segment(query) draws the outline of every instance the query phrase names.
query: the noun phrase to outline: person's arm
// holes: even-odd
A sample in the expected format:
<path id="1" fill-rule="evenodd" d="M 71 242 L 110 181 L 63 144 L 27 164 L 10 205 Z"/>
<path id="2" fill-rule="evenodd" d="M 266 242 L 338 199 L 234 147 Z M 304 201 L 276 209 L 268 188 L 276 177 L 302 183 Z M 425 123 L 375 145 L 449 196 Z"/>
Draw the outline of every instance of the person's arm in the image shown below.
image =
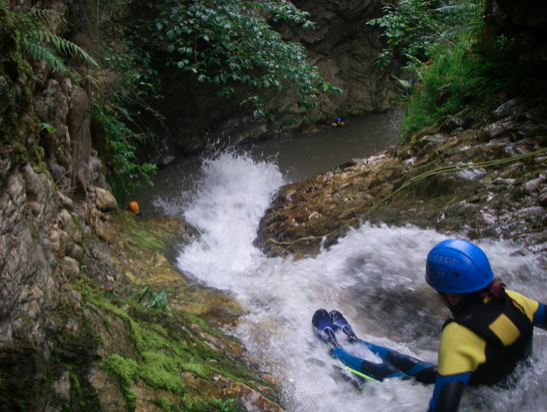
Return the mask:
<path id="1" fill-rule="evenodd" d="M 460 401 L 465 387 L 471 376 L 471 373 L 464 373 L 445 377 L 438 374 L 436 380 L 432 399 L 431 399 L 428 412 L 455 412 L 458 410 Z"/>
<path id="2" fill-rule="evenodd" d="M 538 308 L 534 314 L 532 322 L 533 322 L 533 325 L 545 330 L 547 330 L 547 306 L 544 304 L 539 302 L 539 304 Z"/>
<path id="3" fill-rule="evenodd" d="M 540 302 L 530 299 L 519 293 L 510 290 L 506 290 L 507 294 L 517 303 L 524 309 L 527 315 L 532 322 L 533 326 L 536 326 L 542 329 L 547 330 L 547 306 Z"/>
<path id="4" fill-rule="evenodd" d="M 435 383 L 435 388 L 430 403 L 428 412 L 456 412 L 459 407 L 460 401 L 466 385 L 479 364 L 484 363 L 485 359 L 485 350 L 486 342 L 481 338 L 467 328 L 453 321 L 443 329 L 439 345 L 438 374 Z"/>

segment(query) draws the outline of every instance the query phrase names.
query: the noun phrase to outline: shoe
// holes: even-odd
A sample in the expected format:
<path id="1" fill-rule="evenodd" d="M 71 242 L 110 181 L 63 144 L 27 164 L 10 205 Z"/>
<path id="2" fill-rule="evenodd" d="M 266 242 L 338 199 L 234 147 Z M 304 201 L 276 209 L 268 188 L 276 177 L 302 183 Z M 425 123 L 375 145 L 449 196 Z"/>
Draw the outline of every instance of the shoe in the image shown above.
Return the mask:
<path id="1" fill-rule="evenodd" d="M 331 319 L 328 312 L 324 309 L 318 309 L 314 314 L 312 318 L 312 323 L 315 332 L 318 337 L 325 343 L 333 347 L 339 346 L 338 342 L 337 342 Z"/>
<path id="2" fill-rule="evenodd" d="M 339 330 L 346 334 L 350 342 L 356 342 L 358 339 L 356 335 L 347 321 L 341 313 L 336 310 L 334 310 L 329 313 L 329 317 L 331 321 L 333 326 L 333 330 L 337 331 Z"/>

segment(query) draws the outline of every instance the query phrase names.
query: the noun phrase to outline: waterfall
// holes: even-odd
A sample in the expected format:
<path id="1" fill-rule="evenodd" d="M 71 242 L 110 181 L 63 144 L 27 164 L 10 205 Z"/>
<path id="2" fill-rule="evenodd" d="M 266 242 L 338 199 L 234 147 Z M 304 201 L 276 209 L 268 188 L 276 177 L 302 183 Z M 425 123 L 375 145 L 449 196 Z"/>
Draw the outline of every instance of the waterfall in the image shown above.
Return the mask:
<path id="1" fill-rule="evenodd" d="M 254 160 L 245 155 L 225 154 L 204 163 L 198 184 L 183 212 L 185 218 L 199 229 L 203 236 L 181 250 L 177 260 L 180 269 L 191 274 L 203 284 L 233 293 L 247 311 L 234 333 L 246 344 L 250 361 L 257 362 L 262 370 L 272 373 L 281 383 L 285 408 L 291 412 L 374 411 L 426 411 L 433 388 L 410 381 L 394 380 L 382 383 L 367 382 L 360 392 L 338 376 L 325 346 L 315 337 L 311 327 L 312 313 L 319 308 L 340 310 L 350 322 L 359 337 L 435 363 L 438 340 L 442 323 L 449 314 L 440 304 L 423 279 L 425 258 L 431 247 L 447 237 L 430 230 L 421 230 L 415 227 L 391 227 L 366 223 L 350 232 L 335 245 L 313 257 L 296 260 L 290 258 L 267 258 L 252 245 L 259 223 L 273 196 L 284 182 L 282 174 L 274 163 Z M 547 398 L 543 383 L 547 365 L 547 333 L 536 330 L 533 367 L 523 369 L 520 385 L 515 389 L 468 388 L 462 401 L 461 411 L 544 411 Z M 502 241 L 477 242 L 489 256 L 495 274 L 510 287 L 542 302 L 547 302 L 547 289 L 543 282 L 543 262 L 516 244 Z M 374 360 L 374 354 L 361 352 L 362 357 Z"/>

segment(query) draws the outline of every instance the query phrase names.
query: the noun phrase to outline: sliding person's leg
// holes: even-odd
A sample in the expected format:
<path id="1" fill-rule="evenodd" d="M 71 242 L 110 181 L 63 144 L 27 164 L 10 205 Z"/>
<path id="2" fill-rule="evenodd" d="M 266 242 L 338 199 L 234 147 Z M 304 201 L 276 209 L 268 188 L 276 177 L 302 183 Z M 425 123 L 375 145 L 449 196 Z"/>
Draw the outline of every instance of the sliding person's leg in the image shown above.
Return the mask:
<path id="1" fill-rule="evenodd" d="M 411 356 L 403 354 L 395 350 L 371 343 L 358 338 L 347 321 L 339 311 L 334 310 L 329 313 L 334 330 L 340 330 L 347 335 L 349 342 L 363 345 L 381 358 L 383 362 L 388 364 L 407 375 L 412 376 L 418 381 L 423 383 L 430 384 L 435 382 L 437 371 L 437 366 L 420 360 Z"/>

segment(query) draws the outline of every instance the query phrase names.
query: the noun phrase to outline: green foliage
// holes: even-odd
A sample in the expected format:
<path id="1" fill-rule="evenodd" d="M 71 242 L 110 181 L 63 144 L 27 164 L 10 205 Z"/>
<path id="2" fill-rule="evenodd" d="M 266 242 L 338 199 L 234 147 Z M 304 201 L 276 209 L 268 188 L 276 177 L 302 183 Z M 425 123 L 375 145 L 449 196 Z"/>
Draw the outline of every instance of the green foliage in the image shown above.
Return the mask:
<path id="1" fill-rule="evenodd" d="M 441 35 L 441 39 L 447 40 L 455 43 L 464 39 L 468 39 L 471 41 L 477 39 L 478 35 L 484 26 L 482 18 L 483 4 L 480 2 L 461 1 L 456 4 L 449 4 L 438 8 L 436 12 L 452 17 L 447 19 L 448 23 Z"/>
<path id="2" fill-rule="evenodd" d="M 149 163 L 139 163 L 136 152 L 145 145 L 154 145 L 158 137 L 140 121 L 144 113 L 161 120 L 161 116 L 151 108 L 146 99 L 161 99 L 156 80 L 159 76 L 150 64 L 152 56 L 135 45 L 132 38 L 121 25 L 113 25 L 109 30 L 110 37 L 106 37 L 102 46 L 102 61 L 112 72 L 105 90 L 94 97 L 92 112 L 98 150 L 110 172 L 106 177 L 118 201 L 123 203 L 128 196 L 137 192 L 142 184 L 152 184 L 148 174 L 156 172 L 156 166 Z M 125 10 L 126 2 L 120 1 L 112 5 Z"/>
<path id="3" fill-rule="evenodd" d="M 467 104 L 474 103 L 478 110 L 487 110 L 495 95 L 509 85 L 513 79 L 514 71 L 511 63 L 512 42 L 500 38 L 495 41 L 483 37 L 484 23 L 482 19 L 483 1 L 459 0 L 402 0 L 395 6 L 384 7 L 385 16 L 369 21 L 367 24 L 382 28 L 384 36 L 388 38 L 387 44 L 388 48 L 380 54 L 377 61 L 380 66 L 387 67 L 391 53 L 399 53 L 407 62 L 404 70 L 415 79 L 415 86 L 409 89 L 407 80 L 395 79 L 403 90 L 406 108 L 406 114 L 402 124 L 402 136 L 407 137 L 441 118 L 458 112 Z"/>
<path id="4" fill-rule="evenodd" d="M 409 99 L 401 128 L 402 136 L 408 136 L 434 123 L 439 119 L 457 112 L 465 105 L 471 103 L 479 104 L 483 111 L 488 111 L 495 96 L 505 88 L 510 85 L 514 78 L 514 69 L 511 60 L 507 58 L 508 51 L 502 48 L 495 53 L 485 56 L 475 53 L 470 53 L 464 45 L 460 45 L 443 49 L 439 54 L 433 57 L 434 63 L 428 66 L 424 64 L 409 66 L 420 80 L 416 93 Z"/>
<path id="5" fill-rule="evenodd" d="M 141 302 L 145 296 L 149 295 L 146 300 L 147 300 L 147 306 L 151 308 L 158 309 L 164 311 L 167 309 L 167 305 L 166 301 L 167 297 L 167 291 L 164 290 L 159 293 L 157 292 L 151 292 L 148 285 L 138 292 L 139 298 L 138 302 Z"/>
<path id="6" fill-rule="evenodd" d="M 235 412 L 236 408 L 234 404 L 232 404 L 236 401 L 233 399 L 227 399 L 224 401 L 221 400 L 213 397 L 212 400 L 213 404 L 216 406 L 218 411 L 223 412 Z"/>
<path id="7" fill-rule="evenodd" d="M 219 95 L 229 98 L 233 97 L 235 90 L 234 85 L 239 83 L 244 85 L 249 96 L 245 101 L 255 105 L 257 114 L 266 114 L 261 102 L 266 95 L 260 96 L 255 91 L 273 89 L 280 90 L 289 85 L 294 86 L 300 102 L 306 106 L 313 106 L 317 97 L 320 93 L 338 90 L 321 78 L 316 67 L 309 65 L 302 45 L 295 43 L 284 41 L 279 34 L 271 28 L 267 21 L 287 20 L 305 27 L 312 27 L 308 14 L 300 11 L 289 2 L 281 1 L 242 2 L 238 0 L 218 0 L 181 2 L 177 0 L 167 0 L 158 7 L 160 15 L 152 22 L 144 22 L 145 26 L 159 42 L 158 44 L 170 57 L 164 62 L 194 74 L 199 82 L 207 82 L 219 86 Z"/>
<path id="8" fill-rule="evenodd" d="M 365 24 L 379 27 L 382 31 L 382 35 L 387 38 L 387 49 L 382 52 L 378 58 L 377 63 L 380 67 L 386 67 L 390 63 L 391 51 L 398 49 L 403 49 L 399 52 L 414 55 L 422 54 L 427 48 L 438 39 L 438 35 L 442 29 L 442 22 L 439 15 L 434 10 L 444 3 L 438 0 L 400 0 L 395 7 L 387 5 L 383 7 L 383 17 L 370 20 Z"/>
<path id="9" fill-rule="evenodd" d="M 395 51 L 400 54 L 415 56 L 424 59 L 429 58 L 437 46 L 446 46 L 447 42 L 453 44 L 467 41 L 471 38 L 476 38 L 477 34 L 484 25 L 481 18 L 481 7 L 475 2 L 468 0 L 401 0 L 394 6 L 384 6 L 382 17 L 370 20 L 365 24 L 381 28 L 383 36 L 387 38 L 387 48 L 378 56 L 377 63 L 380 67 L 386 67 L 390 64 L 391 52 Z"/>
<path id="10" fill-rule="evenodd" d="M 115 100 L 108 100 L 97 95 L 93 102 L 92 114 L 95 128 L 101 127 L 106 137 L 100 152 L 110 171 L 107 176 L 107 180 L 111 186 L 114 194 L 119 201 L 123 202 L 127 196 L 136 193 L 142 182 L 152 184 L 148 174 L 156 172 L 156 165 L 148 163 L 139 163 L 136 156 L 139 145 L 148 141 L 149 136 L 145 133 L 134 132 L 128 125 L 133 122 L 133 118 L 127 109 L 121 104 L 116 104 Z"/>
<path id="11" fill-rule="evenodd" d="M 74 80 L 74 76 L 67 67 L 59 54 L 67 56 L 79 57 L 98 68 L 97 62 L 84 49 L 73 43 L 52 33 L 49 27 L 50 24 L 64 20 L 60 14 L 51 10 L 35 8 L 31 8 L 29 11 L 20 13 L 10 13 L 12 21 L 14 22 L 21 36 L 20 42 L 22 50 L 31 57 L 35 59 L 44 61 L 46 65 L 57 70 L 70 77 Z"/>
<path id="12" fill-rule="evenodd" d="M 167 300 L 167 292 L 164 290 L 159 293 L 155 292 L 152 292 L 151 296 L 147 299 L 149 307 L 165 311 L 167 307 L 166 298 Z"/>

